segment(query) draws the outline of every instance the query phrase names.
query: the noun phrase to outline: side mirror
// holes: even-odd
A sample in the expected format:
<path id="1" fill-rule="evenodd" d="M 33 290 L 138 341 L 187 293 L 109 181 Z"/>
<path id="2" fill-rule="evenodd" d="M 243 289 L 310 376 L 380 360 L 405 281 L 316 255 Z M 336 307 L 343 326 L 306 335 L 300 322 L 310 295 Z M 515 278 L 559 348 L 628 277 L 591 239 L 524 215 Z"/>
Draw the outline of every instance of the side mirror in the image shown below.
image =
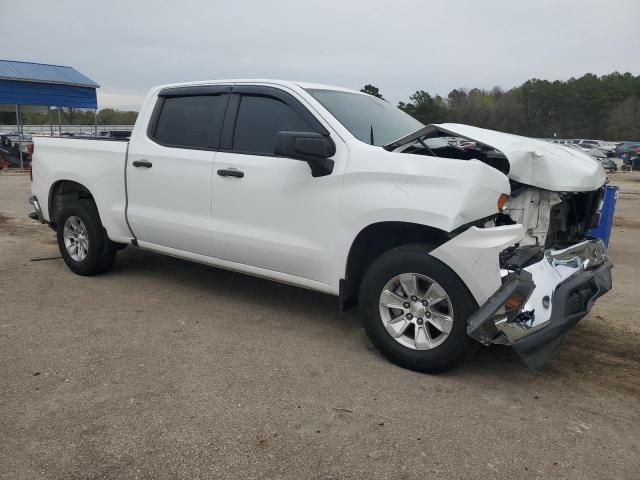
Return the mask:
<path id="1" fill-rule="evenodd" d="M 305 161 L 309 164 L 313 177 L 325 176 L 332 173 L 334 165 L 334 161 L 329 158 L 335 154 L 336 150 L 335 144 L 330 137 L 313 132 L 279 131 L 276 136 L 276 142 L 274 153 L 278 156 L 286 157 Z"/>

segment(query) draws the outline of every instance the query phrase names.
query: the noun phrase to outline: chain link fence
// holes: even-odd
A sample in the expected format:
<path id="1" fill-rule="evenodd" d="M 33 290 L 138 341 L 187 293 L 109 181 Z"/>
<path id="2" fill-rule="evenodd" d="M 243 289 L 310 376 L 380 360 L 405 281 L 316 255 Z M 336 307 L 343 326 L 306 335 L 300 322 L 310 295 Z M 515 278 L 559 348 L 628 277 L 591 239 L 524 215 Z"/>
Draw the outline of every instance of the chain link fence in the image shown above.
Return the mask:
<path id="1" fill-rule="evenodd" d="M 95 127 L 93 124 L 89 125 L 62 125 L 60 133 L 57 123 L 52 126 L 48 125 L 21 125 L 25 136 L 30 135 L 51 135 L 52 129 L 55 136 L 61 133 L 72 133 L 78 135 L 93 135 Z M 97 127 L 98 133 L 112 131 L 132 131 L 133 125 L 99 125 Z M 18 125 L 0 125 L 0 134 L 16 133 L 18 130 Z"/>

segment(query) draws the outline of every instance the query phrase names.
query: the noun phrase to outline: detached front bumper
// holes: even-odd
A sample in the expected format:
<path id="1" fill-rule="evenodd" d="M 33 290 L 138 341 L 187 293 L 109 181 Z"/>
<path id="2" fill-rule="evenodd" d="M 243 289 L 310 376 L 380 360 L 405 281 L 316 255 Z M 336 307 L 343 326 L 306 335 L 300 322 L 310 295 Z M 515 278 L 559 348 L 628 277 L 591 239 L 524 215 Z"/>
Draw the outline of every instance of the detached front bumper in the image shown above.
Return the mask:
<path id="1" fill-rule="evenodd" d="M 594 238 L 561 250 L 545 250 L 539 260 L 529 257 L 522 268 L 511 265 L 503 270 L 503 284 L 480 308 L 469 320 L 468 335 L 486 345 L 493 343 L 511 345 L 530 368 L 539 368 L 558 347 L 568 330 L 588 313 L 597 299 L 612 288 L 611 263 L 601 240 Z"/>

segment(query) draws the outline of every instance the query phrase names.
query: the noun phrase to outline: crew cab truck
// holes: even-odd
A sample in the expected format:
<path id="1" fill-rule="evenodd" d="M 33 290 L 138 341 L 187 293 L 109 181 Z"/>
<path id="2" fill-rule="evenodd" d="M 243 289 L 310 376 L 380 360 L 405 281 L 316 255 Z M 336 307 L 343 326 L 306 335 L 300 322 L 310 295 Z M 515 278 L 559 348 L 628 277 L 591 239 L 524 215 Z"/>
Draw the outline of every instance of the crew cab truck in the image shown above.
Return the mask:
<path id="1" fill-rule="evenodd" d="M 118 250 L 127 245 L 262 277 L 338 296 L 341 309 L 357 304 L 367 333 L 380 352 L 398 365 L 422 372 L 439 372 L 457 363 L 473 341 L 511 345 L 532 368 L 542 364 L 568 331 L 611 286 L 611 265 L 602 242 L 585 234 L 597 222 L 605 176 L 600 164 L 581 152 L 563 146 L 459 124 L 424 125 L 384 101 L 362 93 L 336 87 L 274 80 L 228 80 L 167 85 L 153 88 L 147 96 L 129 140 L 84 139 L 35 137 L 32 171 L 33 216 L 54 228 L 64 261 L 74 273 L 90 276 L 110 269 Z M 446 142 L 453 137 L 465 142 Z"/>

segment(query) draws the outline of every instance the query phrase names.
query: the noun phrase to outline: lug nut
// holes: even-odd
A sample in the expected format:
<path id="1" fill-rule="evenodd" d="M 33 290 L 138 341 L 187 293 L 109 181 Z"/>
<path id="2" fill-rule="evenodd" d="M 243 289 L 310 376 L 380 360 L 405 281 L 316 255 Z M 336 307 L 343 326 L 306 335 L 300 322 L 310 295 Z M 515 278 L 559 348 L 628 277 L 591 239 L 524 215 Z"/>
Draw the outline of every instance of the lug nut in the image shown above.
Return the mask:
<path id="1" fill-rule="evenodd" d="M 415 302 L 416 300 L 417 302 L 417 298 L 414 294 L 412 297 L 411 295 L 411 300 Z"/>
<path id="2" fill-rule="evenodd" d="M 406 302 L 403 304 L 404 308 L 410 308 L 410 304 L 407 302 Z"/>
<path id="3" fill-rule="evenodd" d="M 420 325 L 424 324 L 423 323 L 423 319 L 422 318 L 418 318 L 417 320 L 417 324 Z"/>
<path id="4" fill-rule="evenodd" d="M 413 319 L 413 315 L 410 313 L 406 315 L 406 319 L 411 320 Z"/>
<path id="5" fill-rule="evenodd" d="M 431 318 L 431 313 L 427 311 L 426 313 L 425 311 L 425 318 Z"/>
<path id="6" fill-rule="evenodd" d="M 426 307 L 427 305 L 428 307 L 428 302 L 425 300 L 423 300 L 422 303 L 422 305 Z"/>

